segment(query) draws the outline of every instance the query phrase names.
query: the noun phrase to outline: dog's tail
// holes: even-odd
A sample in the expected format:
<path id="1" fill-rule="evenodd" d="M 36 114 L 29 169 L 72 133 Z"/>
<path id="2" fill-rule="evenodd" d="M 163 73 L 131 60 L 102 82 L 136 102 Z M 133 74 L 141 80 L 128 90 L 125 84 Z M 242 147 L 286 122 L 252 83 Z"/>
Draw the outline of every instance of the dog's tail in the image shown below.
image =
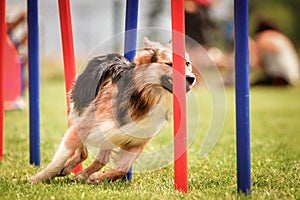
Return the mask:
<path id="1" fill-rule="evenodd" d="M 95 98 L 100 90 L 102 85 L 107 79 L 111 78 L 114 83 L 118 81 L 125 72 L 133 68 L 134 68 L 134 64 L 129 61 L 123 56 L 119 54 L 109 54 L 107 55 L 99 56 L 94 58 L 90 61 L 83 72 L 78 77 L 75 82 L 70 94 L 71 100 L 73 104 L 75 111 L 79 114 L 81 114 L 84 108 L 88 106 Z"/>

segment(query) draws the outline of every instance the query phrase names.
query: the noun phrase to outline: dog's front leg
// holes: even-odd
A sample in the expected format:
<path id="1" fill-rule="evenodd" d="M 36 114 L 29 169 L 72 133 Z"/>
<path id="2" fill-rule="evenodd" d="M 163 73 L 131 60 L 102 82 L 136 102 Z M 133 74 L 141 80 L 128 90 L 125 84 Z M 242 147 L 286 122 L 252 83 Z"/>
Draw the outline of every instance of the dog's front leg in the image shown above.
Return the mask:
<path id="1" fill-rule="evenodd" d="M 29 179 L 29 183 L 45 182 L 49 181 L 52 178 L 58 175 L 61 171 L 62 170 L 65 163 L 70 156 L 74 151 L 74 150 L 82 145 L 83 145 L 79 136 L 74 126 L 71 126 L 68 130 L 61 143 L 56 153 L 51 162 L 46 168 Z"/>
<path id="2" fill-rule="evenodd" d="M 88 180 L 86 181 L 89 183 L 94 183 L 92 184 L 98 183 L 104 180 L 110 181 L 114 181 L 120 178 L 124 177 L 129 170 L 133 162 L 140 154 L 144 148 L 144 146 L 141 146 L 137 147 L 133 147 L 125 149 L 121 149 L 117 154 L 116 158 L 114 159 L 115 165 L 116 166 L 112 169 L 107 170 L 103 172 L 96 172 L 89 176 Z"/>
<path id="3" fill-rule="evenodd" d="M 75 153 L 70 160 L 69 160 L 65 163 L 63 168 L 58 176 L 64 176 L 69 175 L 76 166 L 81 163 L 85 160 L 86 160 L 88 156 L 88 152 L 87 148 L 83 145 L 82 146 L 76 149 Z"/>
<path id="4" fill-rule="evenodd" d="M 74 178 L 73 179 L 77 181 L 81 181 L 85 180 L 92 174 L 96 172 L 97 172 L 109 162 L 109 160 L 111 153 L 112 150 L 110 149 L 104 150 L 100 149 L 96 157 L 96 159 L 89 167 L 82 171 L 76 174 Z"/>

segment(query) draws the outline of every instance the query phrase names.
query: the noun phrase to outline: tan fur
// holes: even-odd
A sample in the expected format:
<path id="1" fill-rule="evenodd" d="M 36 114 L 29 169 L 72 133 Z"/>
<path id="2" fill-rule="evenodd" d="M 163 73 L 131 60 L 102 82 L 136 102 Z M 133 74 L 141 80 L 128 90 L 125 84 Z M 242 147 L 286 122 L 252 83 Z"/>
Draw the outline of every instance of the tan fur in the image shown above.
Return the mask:
<path id="1" fill-rule="evenodd" d="M 70 134 L 68 134 L 66 135 L 66 139 L 64 143 L 67 148 L 72 148 L 77 147 L 81 144 L 81 140 L 75 127 L 73 126 L 72 125 L 69 129 Z"/>
<path id="2" fill-rule="evenodd" d="M 151 59 L 156 53 L 157 59 L 156 63 L 167 64 L 172 63 L 171 57 L 172 55 L 170 51 L 171 50 L 163 49 L 150 49 L 147 48 L 138 53 L 138 55 L 135 59 L 134 62 L 139 66 L 144 64 L 148 64 L 151 63 Z"/>
<path id="3" fill-rule="evenodd" d="M 78 181 L 85 181 L 88 177 L 94 173 L 99 171 L 99 170 L 105 166 L 106 165 L 101 162 L 97 160 L 94 160 L 92 164 L 89 167 L 82 171 L 76 174 L 74 178 Z"/>
<path id="4" fill-rule="evenodd" d="M 115 85 L 113 85 L 111 80 L 109 80 L 103 85 L 104 86 L 100 89 L 105 92 L 99 93 L 98 94 L 95 100 L 95 105 L 96 113 L 97 120 L 99 123 L 104 122 L 110 119 L 112 119 L 113 115 L 112 110 L 112 103 L 111 101 L 113 97 L 113 93 L 117 93 L 117 89 Z M 105 102 L 107 103 L 102 103 Z"/>

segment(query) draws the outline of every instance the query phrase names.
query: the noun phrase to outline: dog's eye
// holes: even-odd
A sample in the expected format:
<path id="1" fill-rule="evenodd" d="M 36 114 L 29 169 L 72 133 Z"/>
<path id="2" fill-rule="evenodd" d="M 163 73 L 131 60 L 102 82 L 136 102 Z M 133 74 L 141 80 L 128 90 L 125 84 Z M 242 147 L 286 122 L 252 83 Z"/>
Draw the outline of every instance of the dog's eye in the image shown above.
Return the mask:
<path id="1" fill-rule="evenodd" d="M 186 62 L 186 66 L 190 66 L 191 63 L 188 61 Z"/>
<path id="2" fill-rule="evenodd" d="M 172 63 L 164 63 L 167 65 L 171 67 L 172 67 Z"/>

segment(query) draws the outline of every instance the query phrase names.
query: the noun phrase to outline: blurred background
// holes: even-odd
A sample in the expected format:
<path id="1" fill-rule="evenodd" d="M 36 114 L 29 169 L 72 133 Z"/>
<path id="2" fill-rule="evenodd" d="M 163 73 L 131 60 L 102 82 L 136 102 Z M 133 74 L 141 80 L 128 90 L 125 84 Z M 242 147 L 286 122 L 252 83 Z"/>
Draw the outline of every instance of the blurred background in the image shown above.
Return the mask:
<path id="1" fill-rule="evenodd" d="M 109 1 L 101 0 L 91 0 L 87 1 L 71 0 L 71 9 L 74 41 L 76 57 L 81 57 L 86 55 L 99 44 L 116 34 L 125 31 L 125 1 L 121 0 L 113 0 Z M 61 41 L 58 6 L 58 1 L 39 1 L 40 43 L 40 52 L 42 57 L 54 57 L 61 56 Z M 155 0 L 149 1 L 141 0 L 139 6 L 139 27 L 150 27 L 148 26 L 162 27 L 167 29 L 171 27 L 169 3 L 167 0 L 159 1 Z M 7 0 L 7 17 L 26 9 L 26 1 L 22 0 Z"/>
<path id="2" fill-rule="evenodd" d="M 198 72 L 210 67 L 205 60 L 208 59 L 212 60 L 217 66 L 223 75 L 225 84 L 232 85 L 234 82 L 234 56 L 233 52 L 234 38 L 233 11 L 233 0 L 185 0 L 186 24 L 186 33 L 193 41 L 187 40 L 187 50 L 190 54 L 192 60 Z M 122 38 L 112 39 L 115 34 L 122 34 L 125 22 L 125 1 L 121 0 L 89 0 L 85 1 L 75 0 L 70 0 L 71 7 L 76 64 L 81 67 L 85 60 L 98 45 L 108 41 L 116 42 L 113 47 L 118 51 L 123 48 L 123 42 Z M 294 55 L 290 58 L 296 69 L 289 73 L 299 73 L 298 58 L 300 46 L 300 20 L 300 1 L 298 0 L 251 0 L 249 3 L 249 26 L 250 62 L 251 72 L 256 71 L 260 71 L 258 76 L 266 73 L 265 67 L 272 58 L 266 60 L 261 51 L 257 50 L 255 40 L 261 19 L 265 20 L 271 23 L 286 38 L 287 48 L 292 48 L 293 54 L 297 54 L 297 62 Z M 41 76 L 58 76 L 55 69 L 62 67 L 62 48 L 60 30 L 58 7 L 58 1 L 39 1 L 40 60 L 42 64 L 41 72 Z M 170 0 L 140 0 L 139 5 L 139 28 L 154 27 L 167 31 L 154 33 L 150 31 L 139 31 L 139 41 L 146 36 L 153 40 L 165 43 L 171 39 L 171 19 Z M 7 0 L 7 22 L 13 21 L 21 13 L 26 11 L 26 1 L 22 0 Z M 12 39 L 20 37 L 22 31 L 26 31 L 26 22 L 18 31 L 17 27 L 11 35 Z M 26 57 L 26 42 L 17 49 Z M 201 48 L 195 48 L 194 42 L 201 45 Z M 46 71 L 44 66 L 51 66 L 51 70 Z M 277 49 L 284 51 L 285 47 L 277 47 Z"/>
<path id="3" fill-rule="evenodd" d="M 119 0 L 113 0 L 109 1 L 101 0 L 91 0 L 85 1 L 75 0 L 71 0 L 71 7 L 75 47 L 77 55 L 84 54 L 100 42 L 105 40 L 109 37 L 124 30 L 125 1 Z M 249 32 L 252 37 L 257 27 L 257 22 L 258 18 L 263 17 L 270 19 L 288 36 L 298 49 L 300 48 L 300 28 L 299 30 L 300 22 L 298 19 L 300 18 L 300 2 L 297 0 L 266 0 L 262 1 L 258 0 L 251 0 L 249 3 Z M 60 54 L 61 43 L 59 22 L 58 5 L 57 1 L 39 1 L 40 40 L 41 56 L 50 56 Z M 167 29 L 171 28 L 170 15 L 170 0 L 140 0 L 139 15 L 139 27 L 159 27 Z M 233 0 L 210 0 L 213 4 L 210 12 L 213 22 L 218 29 L 215 30 L 218 37 L 217 41 L 221 42 L 223 39 L 221 35 L 220 21 L 228 20 L 232 20 L 233 14 Z M 21 10 L 26 10 L 26 0 L 7 0 L 7 14 L 19 12 Z"/>
<path id="4" fill-rule="evenodd" d="M 249 29 L 250 35 L 253 35 L 255 31 L 258 17 L 264 17 L 269 19 L 273 21 L 292 41 L 299 51 L 300 45 L 300 29 L 298 28 L 300 25 L 300 11 L 299 13 L 300 5 L 300 1 L 296 0 L 266 0 L 262 1 L 258 0 L 249 0 Z"/>
<path id="5" fill-rule="evenodd" d="M 300 0 L 249 0 L 249 31 L 251 84 L 260 82 L 271 85 L 284 85 L 288 87 L 252 87 L 250 96 L 251 120 L 251 160 L 253 168 L 253 199 L 299 199 L 300 149 L 300 123 L 300 86 L 288 78 L 299 79 L 300 28 Z M 207 76 L 208 81 L 202 81 L 191 95 L 195 95 L 197 103 L 188 103 L 188 108 L 198 115 L 194 118 L 188 115 L 188 127 L 192 134 L 188 135 L 192 145 L 189 149 L 190 197 L 208 197 L 212 199 L 236 199 L 235 154 L 235 90 L 233 86 L 234 80 L 234 51 L 233 0 L 185 0 L 186 30 L 188 35 L 187 46 L 195 69 L 199 72 L 199 81 L 204 73 L 216 69 L 215 75 L 221 73 L 224 83 L 229 86 L 224 89 L 222 84 L 211 81 L 212 76 Z M 158 171 L 153 179 L 153 173 L 135 175 L 137 181 L 133 181 L 130 187 L 118 184 L 110 186 L 90 187 L 80 184 L 69 184 L 69 179 L 54 181 L 54 187 L 45 186 L 35 187 L 25 183 L 29 174 L 34 174 L 38 169 L 28 165 L 29 155 L 28 110 L 27 79 L 27 47 L 26 0 L 6 0 L 7 8 L 7 26 L 11 41 L 8 45 L 11 55 L 6 56 L 5 75 L 5 102 L 6 109 L 20 109 L 24 108 L 24 112 L 5 112 L 5 158 L 0 165 L 0 197 L 7 195 L 8 199 L 18 197 L 36 199 L 37 195 L 43 198 L 70 199 L 79 197 L 94 198 L 98 195 L 123 199 L 119 191 L 127 190 L 124 194 L 124 199 L 130 197 L 159 198 L 167 196 L 171 199 L 182 198 L 182 195 L 178 193 L 174 196 L 172 180 L 173 166 Z M 57 0 L 39 0 L 39 29 L 41 97 L 41 152 L 43 165 L 50 162 L 67 126 L 66 103 L 60 24 Z M 100 44 L 113 43 L 113 47 L 118 51 L 124 46 L 122 38 L 125 21 L 125 0 L 70 0 L 71 6 L 76 65 L 80 68 L 92 50 Z M 139 42 L 145 36 L 164 44 L 171 39 L 171 19 L 170 0 L 139 0 Z M 146 150 L 152 152 L 170 144 L 173 138 L 171 122 L 164 133 L 156 136 Z M 218 143 L 207 159 L 199 159 L 199 150 L 204 140 L 221 133 Z M 104 53 L 108 53 L 112 48 L 110 46 L 100 45 Z M 266 22 L 262 27 L 261 20 Z M 163 152 L 162 157 L 168 157 Z M 222 108 L 226 101 L 226 108 Z"/>

